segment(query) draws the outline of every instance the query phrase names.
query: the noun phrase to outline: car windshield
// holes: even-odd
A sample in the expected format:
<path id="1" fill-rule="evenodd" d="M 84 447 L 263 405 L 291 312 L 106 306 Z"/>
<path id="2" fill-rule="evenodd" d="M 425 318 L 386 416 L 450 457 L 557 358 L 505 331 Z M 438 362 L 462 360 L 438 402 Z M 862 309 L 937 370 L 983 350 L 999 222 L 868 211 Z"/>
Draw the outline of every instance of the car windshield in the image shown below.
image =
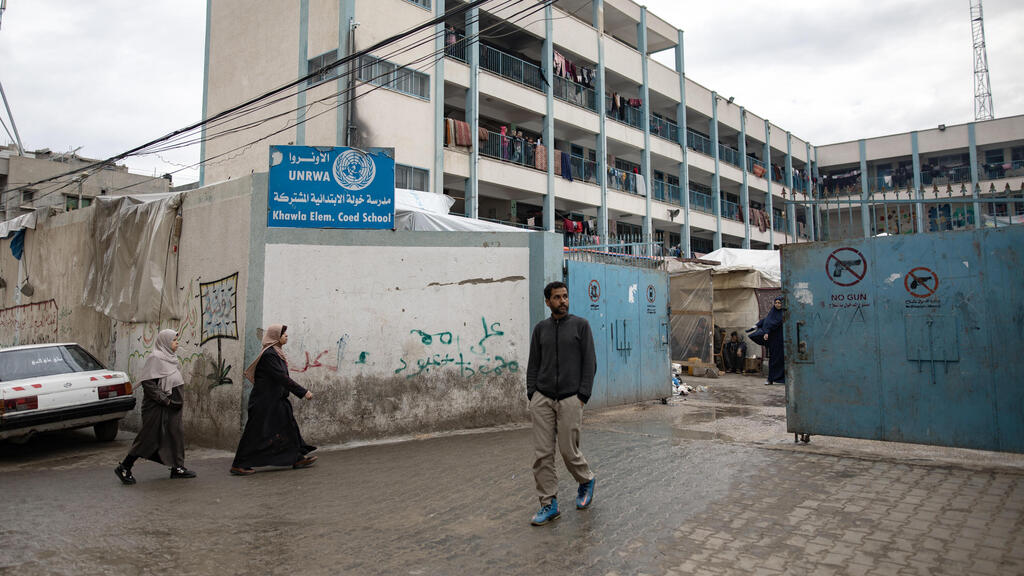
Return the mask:
<path id="1" fill-rule="evenodd" d="M 104 369 L 102 365 L 86 351 L 77 345 L 55 346 L 16 350 L 0 351 L 0 380 L 8 381 L 49 376 L 58 374 L 98 370 Z"/>

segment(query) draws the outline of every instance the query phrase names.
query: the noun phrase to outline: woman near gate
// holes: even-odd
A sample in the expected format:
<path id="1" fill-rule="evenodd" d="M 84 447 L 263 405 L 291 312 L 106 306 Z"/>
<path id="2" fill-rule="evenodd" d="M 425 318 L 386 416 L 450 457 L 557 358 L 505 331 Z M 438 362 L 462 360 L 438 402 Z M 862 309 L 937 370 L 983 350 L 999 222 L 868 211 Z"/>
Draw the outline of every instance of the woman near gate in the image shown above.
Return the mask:
<path id="1" fill-rule="evenodd" d="M 760 344 L 767 346 L 769 357 L 769 370 L 766 385 L 770 385 L 774 383 L 785 384 L 785 374 L 783 340 L 783 297 L 774 298 L 773 307 L 765 317 L 757 322 L 755 332 L 750 335 L 751 339 Z"/>
<path id="2" fill-rule="evenodd" d="M 305 443 L 299 430 L 288 394 L 309 400 L 313 395 L 289 377 L 287 358 L 282 348 L 288 342 L 287 326 L 271 325 L 264 333 L 261 353 L 243 374 L 254 385 L 248 403 L 248 418 L 230 470 L 230 474 L 243 476 L 254 473 L 254 467 L 265 466 L 290 466 L 300 468 L 311 466 L 316 460 L 316 456 L 306 456 L 316 448 Z"/>

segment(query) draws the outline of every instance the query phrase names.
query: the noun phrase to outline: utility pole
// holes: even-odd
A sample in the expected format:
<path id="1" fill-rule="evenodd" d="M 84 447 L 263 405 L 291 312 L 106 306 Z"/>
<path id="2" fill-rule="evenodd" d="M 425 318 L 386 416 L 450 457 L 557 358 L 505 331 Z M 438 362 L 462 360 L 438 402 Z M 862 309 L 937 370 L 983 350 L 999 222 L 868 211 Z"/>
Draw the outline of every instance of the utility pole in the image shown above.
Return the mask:
<path id="1" fill-rule="evenodd" d="M 984 31 L 982 0 L 971 0 L 970 4 L 973 45 L 975 100 L 974 108 L 975 114 L 975 121 L 994 119 L 994 113 L 987 60 L 987 54 Z"/>

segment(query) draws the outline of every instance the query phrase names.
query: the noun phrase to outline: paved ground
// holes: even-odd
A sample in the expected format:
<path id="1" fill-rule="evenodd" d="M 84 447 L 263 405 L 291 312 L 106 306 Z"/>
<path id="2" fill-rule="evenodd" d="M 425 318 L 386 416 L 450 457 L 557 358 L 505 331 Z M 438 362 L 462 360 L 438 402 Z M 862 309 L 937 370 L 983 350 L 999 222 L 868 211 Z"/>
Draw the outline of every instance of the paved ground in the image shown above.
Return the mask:
<path id="1" fill-rule="evenodd" d="M 529 430 L 518 428 L 418 439 L 397 443 L 323 449 L 315 468 L 264 472 L 242 479 L 227 475 L 231 455 L 217 451 L 189 451 L 189 465 L 200 473 L 196 480 L 167 480 L 165 469 L 146 462 L 136 465 L 137 486 L 121 487 L 111 470 L 132 437 L 124 433 L 111 445 L 96 445 L 87 431 L 41 437 L 26 446 L 0 445 L 0 573 L 36 574 L 852 574 L 1024 574 L 1024 460 L 1023 456 L 813 437 L 809 445 L 795 445 L 785 430 L 784 389 L 764 386 L 754 377 L 728 376 L 721 379 L 689 379 L 709 389 L 687 397 L 588 414 L 582 448 L 599 476 L 594 507 L 581 513 L 571 508 L 575 486 L 559 463 L 563 517 L 552 525 L 535 529 L 527 523 L 536 506 L 530 464 Z"/>

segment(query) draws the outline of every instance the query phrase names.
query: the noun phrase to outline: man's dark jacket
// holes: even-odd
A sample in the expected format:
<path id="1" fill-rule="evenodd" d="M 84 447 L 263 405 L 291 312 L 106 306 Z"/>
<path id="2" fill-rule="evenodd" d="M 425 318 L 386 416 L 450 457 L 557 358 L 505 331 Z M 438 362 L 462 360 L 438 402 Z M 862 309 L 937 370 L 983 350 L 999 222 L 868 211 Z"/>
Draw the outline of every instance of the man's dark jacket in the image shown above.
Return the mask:
<path id="1" fill-rule="evenodd" d="M 527 373 L 527 394 L 530 399 L 536 391 L 556 401 L 576 395 L 585 403 L 589 400 L 596 371 L 596 357 L 593 339 L 589 323 L 581 317 L 568 314 L 560 319 L 548 318 L 538 323 L 532 332 Z"/>

